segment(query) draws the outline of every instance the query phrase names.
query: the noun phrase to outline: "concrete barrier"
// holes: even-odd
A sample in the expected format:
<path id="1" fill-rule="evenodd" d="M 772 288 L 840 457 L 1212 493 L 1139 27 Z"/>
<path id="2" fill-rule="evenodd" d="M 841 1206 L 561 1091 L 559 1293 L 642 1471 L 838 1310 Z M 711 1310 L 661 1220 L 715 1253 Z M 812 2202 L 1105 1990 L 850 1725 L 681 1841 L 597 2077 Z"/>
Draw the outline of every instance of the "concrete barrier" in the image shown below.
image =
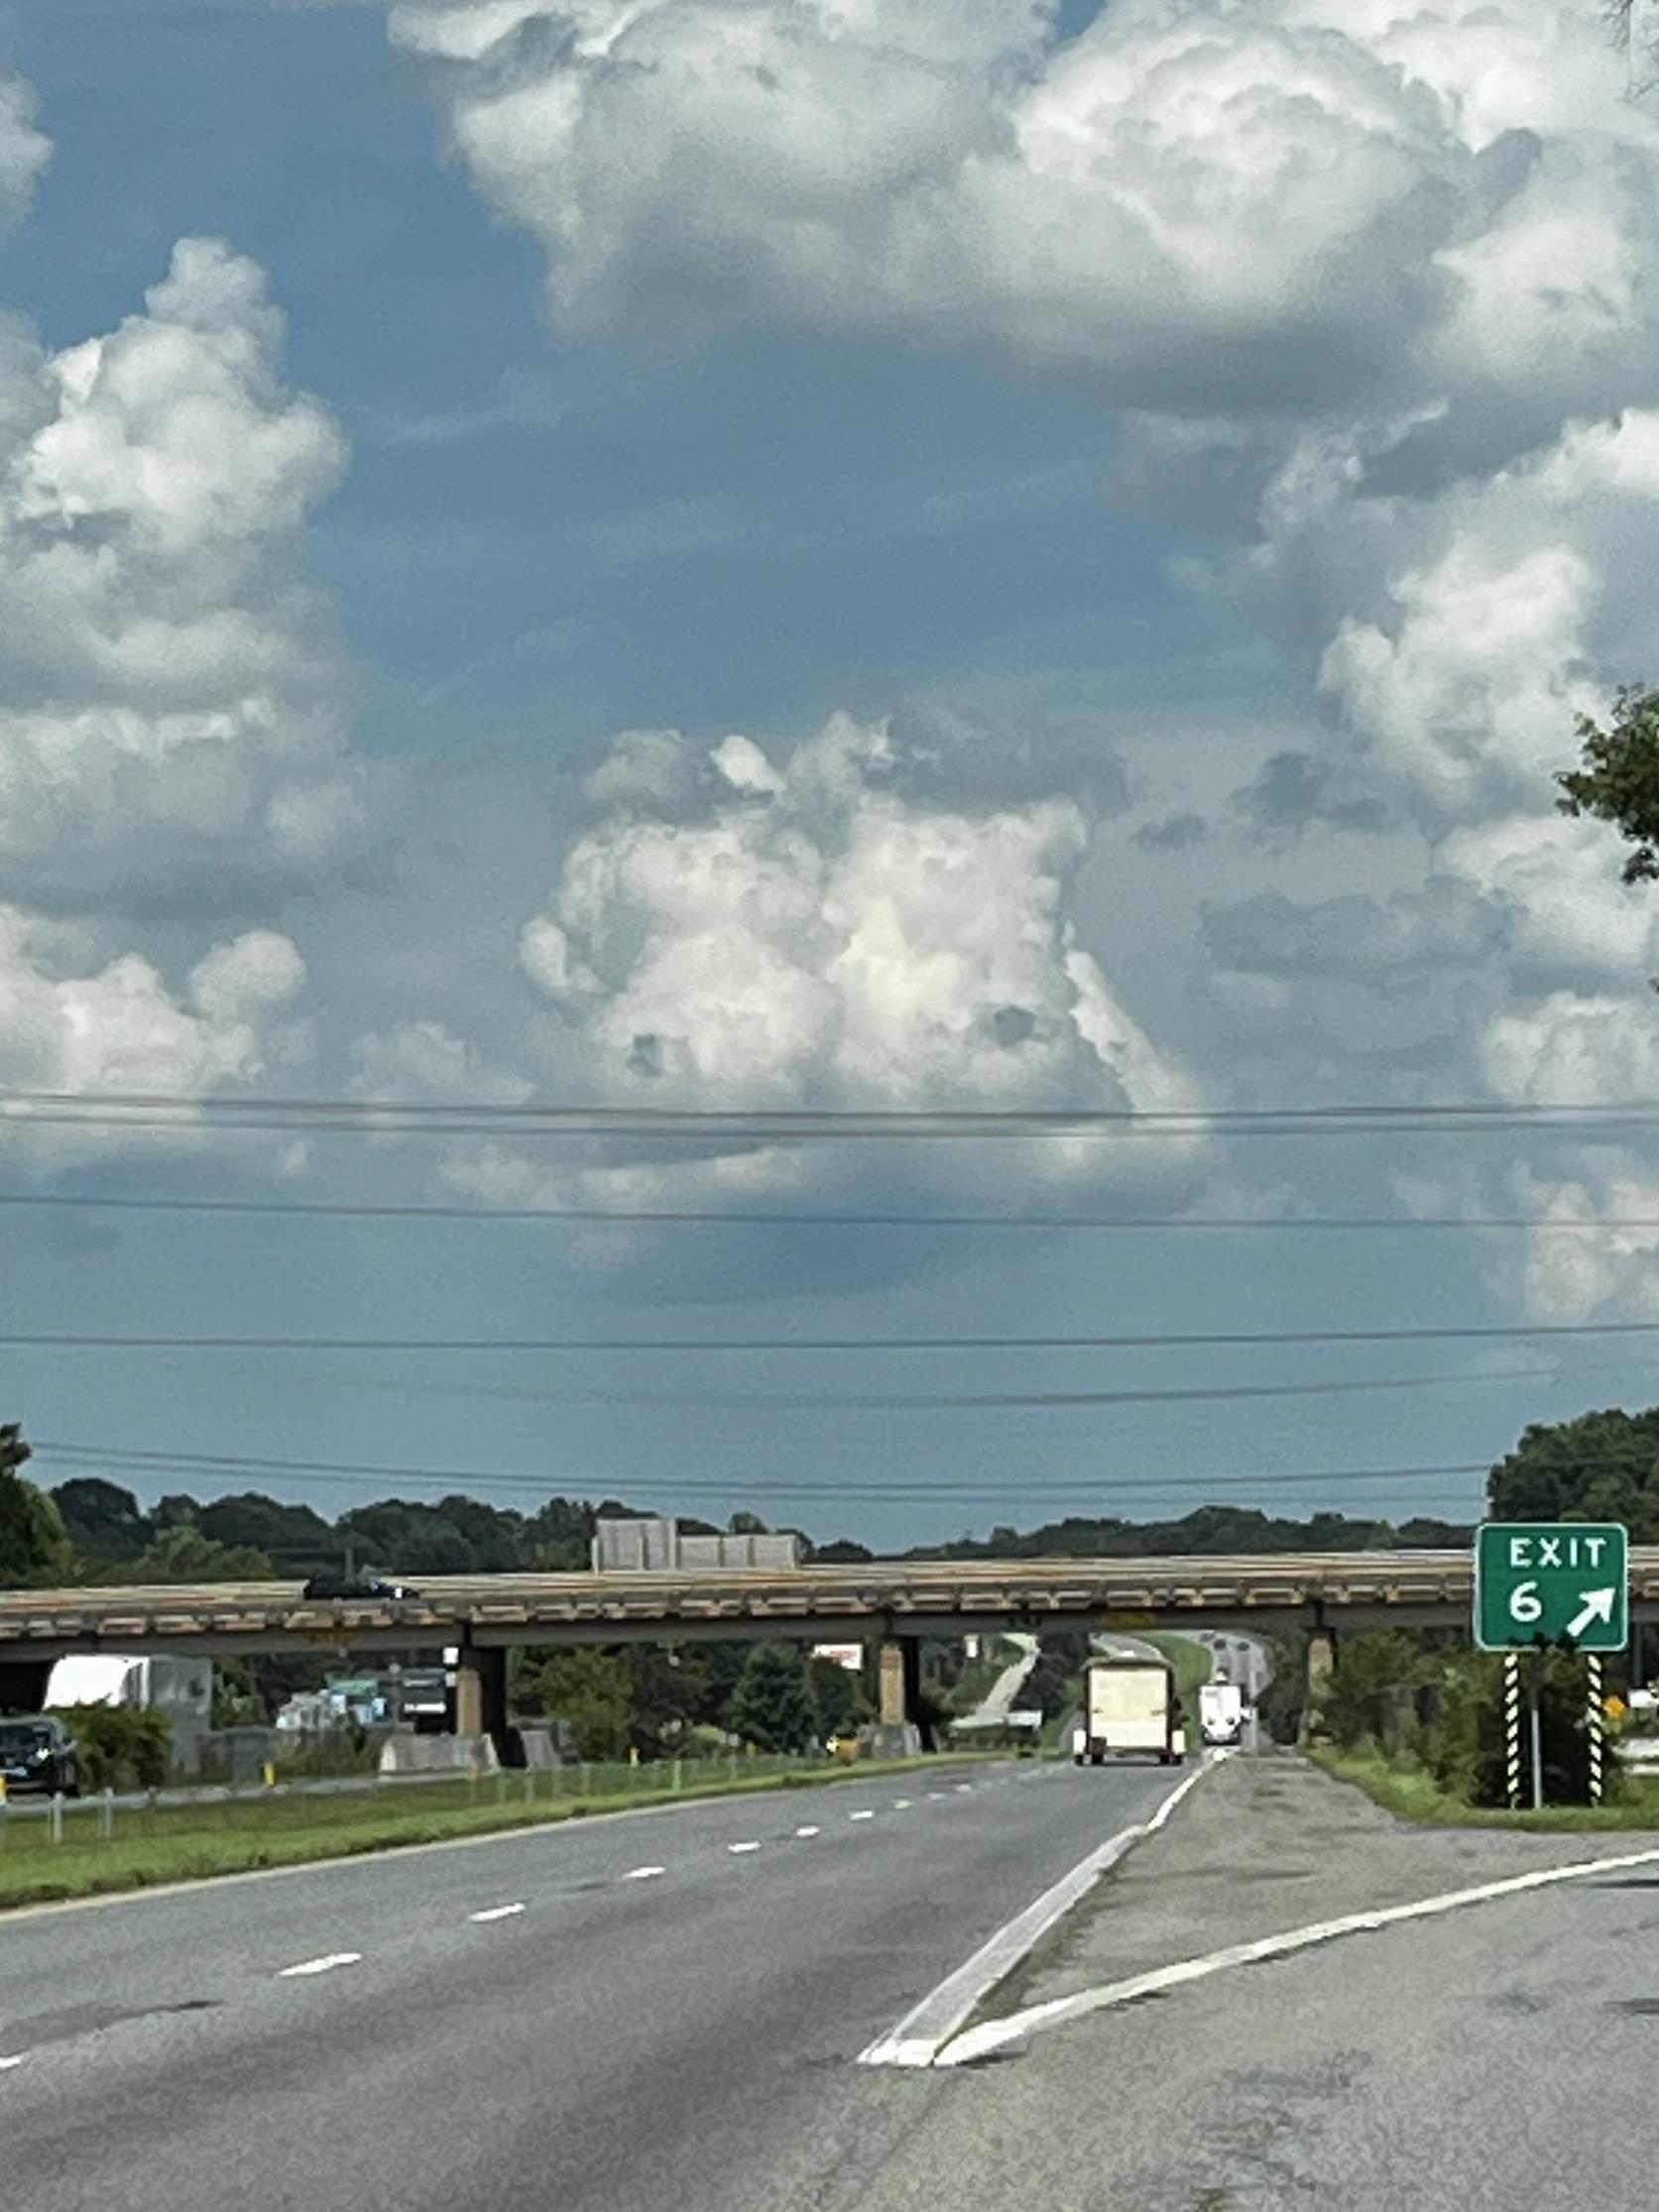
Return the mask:
<path id="1" fill-rule="evenodd" d="M 423 1735 L 400 1732 L 389 1737 L 381 1749 L 379 1773 L 398 1776 L 415 1774 L 447 1775 L 472 1771 L 495 1774 L 500 1764 L 494 1743 L 489 1736 Z"/>
<path id="2" fill-rule="evenodd" d="M 560 1767 L 565 1762 L 561 1759 L 551 1727 L 515 1724 L 509 1732 L 516 1739 L 520 1756 L 517 1763 L 530 1770 L 546 1771 Z"/>

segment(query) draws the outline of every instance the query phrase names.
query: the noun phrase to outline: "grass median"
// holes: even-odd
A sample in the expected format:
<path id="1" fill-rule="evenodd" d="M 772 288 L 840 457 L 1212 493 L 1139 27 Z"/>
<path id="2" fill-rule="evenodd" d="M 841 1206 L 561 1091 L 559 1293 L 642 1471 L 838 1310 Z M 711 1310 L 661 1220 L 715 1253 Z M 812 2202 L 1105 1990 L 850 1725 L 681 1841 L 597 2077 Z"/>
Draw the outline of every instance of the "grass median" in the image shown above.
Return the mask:
<path id="1" fill-rule="evenodd" d="M 1556 1832 L 1609 1832 L 1659 1829 L 1659 1785 L 1640 1777 L 1626 1780 L 1616 1800 L 1600 1806 L 1575 1805 L 1547 1806 L 1539 1810 L 1473 1806 L 1440 1787 L 1428 1773 L 1394 1764 L 1379 1754 L 1323 1747 L 1308 1750 L 1306 1757 L 1333 1778 L 1356 1786 L 1386 1811 L 1417 1824 L 1475 1826 Z"/>
<path id="2" fill-rule="evenodd" d="M 39 1814 L 0 1814 L 0 1909 L 345 1857 L 647 1807 L 832 1785 L 976 1763 L 972 1753 L 687 1780 L 677 1789 L 643 1766 L 626 1786 L 604 1780 L 583 1790 L 571 1769 L 396 1786 L 320 1797 L 248 1795 L 209 1804 L 106 1810 L 93 1799 L 65 1807 L 61 1840 L 54 1840 L 51 1819 Z"/>

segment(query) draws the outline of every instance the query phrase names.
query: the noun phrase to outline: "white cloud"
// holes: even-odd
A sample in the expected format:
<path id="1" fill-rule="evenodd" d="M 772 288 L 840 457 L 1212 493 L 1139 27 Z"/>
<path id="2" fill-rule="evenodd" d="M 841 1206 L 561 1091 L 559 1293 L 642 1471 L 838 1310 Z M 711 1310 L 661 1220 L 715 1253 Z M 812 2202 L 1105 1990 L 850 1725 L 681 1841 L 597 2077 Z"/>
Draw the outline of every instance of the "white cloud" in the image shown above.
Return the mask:
<path id="1" fill-rule="evenodd" d="M 330 603 L 303 577 L 300 536 L 309 512 L 341 476 L 345 441 L 326 409 L 281 381 L 284 324 L 258 266 L 215 239 L 183 239 L 167 276 L 117 330 L 51 355 L 15 332 L 0 354 L 0 848 L 8 888 L 70 883 L 78 896 L 136 881 L 173 881 L 195 867 L 310 869 L 336 853 L 354 825 L 359 804 L 342 758 L 344 667 Z"/>
<path id="2" fill-rule="evenodd" d="M 590 783 L 600 812 L 566 849 L 551 897 L 520 935 L 520 967 L 549 1011 L 524 1048 L 542 1089 L 563 1099 L 687 1109 L 1027 1107 L 1203 1111 L 1203 1095 L 1185 1067 L 1132 1016 L 1076 924 L 1076 888 L 1095 821 L 1069 799 L 965 809 L 908 790 L 912 760 L 888 728 L 838 716 L 792 751 L 731 736 L 710 748 L 672 733 L 628 734 Z M 1153 1145 L 1111 1134 L 998 1143 L 994 1164 L 966 1145 L 785 1145 L 737 1133 L 691 1148 L 620 1136 L 572 1161 L 511 1143 L 455 1148 L 438 1166 L 446 1183 L 492 1205 L 737 1208 L 797 1198 L 809 1206 L 905 1204 L 1099 1180 L 1179 1188 L 1207 1150 L 1203 1129 Z M 360 1057 L 378 1095 L 409 1095 L 408 1074 L 451 1097 L 482 1094 L 483 1063 L 449 1032 L 421 1024 L 421 1041 L 370 1039 Z M 637 1249 L 628 1238 L 589 1256 L 627 1260 Z"/>
<path id="3" fill-rule="evenodd" d="M 1530 1317 L 1551 1322 L 1582 1322 L 1609 1309 L 1659 1317 L 1659 1226 L 1638 1224 L 1659 1222 L 1659 1184 L 1642 1164 L 1616 1146 L 1586 1146 L 1566 1172 L 1519 1170 L 1513 1180 L 1514 1196 L 1526 1210 L 1553 1223 L 1586 1223 L 1587 1233 L 1539 1228 L 1528 1233 L 1521 1271 L 1520 1296 Z"/>
<path id="4" fill-rule="evenodd" d="M 725 794 L 682 818 L 616 813 L 576 840 L 547 912 L 532 921 L 521 944 L 525 969 L 575 1032 L 593 1089 L 603 1098 L 702 1105 L 891 1106 L 1196 1105 L 1191 1083 L 1120 1006 L 1101 968 L 1077 942 L 1067 905 L 1091 826 L 1075 804 L 1055 800 L 974 813 L 908 802 L 885 784 L 890 745 L 885 730 L 839 718 L 781 761 L 747 739 L 714 750 L 726 772 Z"/>
<path id="5" fill-rule="evenodd" d="M 287 937 L 259 930 L 214 947 L 193 969 L 182 990 L 175 989 L 151 961 L 131 951 L 101 966 L 85 966 L 81 932 L 0 905 L 0 1086 L 7 1090 L 90 1095 L 126 1092 L 194 1099 L 225 1087 L 255 1083 L 273 1062 L 304 1050 L 304 1034 L 288 1017 L 305 978 L 304 963 Z M 200 1132 L 124 1134 L 118 1126 L 43 1127 L 27 1132 L 14 1121 L 9 1140 L 14 1150 L 38 1165 L 59 1165 L 157 1142 L 201 1141 Z"/>
<path id="6" fill-rule="evenodd" d="M 1654 390 L 1651 307 L 1639 272 L 1657 234 L 1646 175 L 1653 125 L 1619 101 L 1620 72 L 1585 0 L 1446 1 L 1411 11 L 1345 0 L 1118 0 L 1075 40 L 1056 37 L 1053 5 L 825 0 L 597 0 L 458 6 L 446 0 L 405 0 L 390 11 L 394 39 L 432 60 L 456 146 L 486 197 L 542 242 L 555 308 L 572 327 L 629 319 L 824 323 L 1001 344 L 1020 358 L 1083 373 L 1119 402 L 1155 407 L 1318 406 L 1387 390 L 1578 388 L 1615 359 Z"/>
<path id="7" fill-rule="evenodd" d="M 351 1088 L 356 1096 L 380 1102 L 475 1102 L 514 1105 L 529 1099 L 533 1087 L 526 1079 L 490 1065 L 478 1049 L 434 1020 L 415 1020 L 358 1039 L 353 1049 L 354 1075 Z"/>
<path id="8" fill-rule="evenodd" d="M 1651 1099 L 1659 1094 L 1659 1029 L 1630 996 L 1558 991 L 1535 1003 L 1493 1018 L 1481 1041 L 1481 1053 L 1490 1090 L 1499 1098 L 1537 1105 L 1572 1104 L 1605 1105 Z"/>
<path id="9" fill-rule="evenodd" d="M 53 149 L 50 140 L 38 125 L 39 102 L 31 85 L 15 75 L 0 73 L 0 231 L 19 221 L 31 205 L 36 185 L 51 160 Z"/>
<path id="10" fill-rule="evenodd" d="M 1177 571 L 1255 620 L 1327 744 L 1300 762 L 1282 755 L 1242 816 L 1208 809 L 1207 867 L 1227 871 L 1279 813 L 1372 832 L 1339 897 L 1258 897 L 1262 867 L 1210 913 L 1213 1086 L 1255 1096 L 1608 1097 L 1652 1093 L 1653 900 L 1620 887 L 1611 833 L 1553 815 L 1551 775 L 1574 757 L 1573 715 L 1602 712 L 1616 682 L 1659 679 L 1651 582 L 1659 547 L 1659 120 L 1628 100 L 1597 0 L 1114 0 L 1078 38 L 1059 39 L 1053 9 L 964 0 L 407 0 L 391 12 L 395 38 L 429 58 L 458 153 L 488 200 L 541 243 L 554 311 L 565 328 L 794 326 L 984 349 L 1086 383 L 1117 407 L 1114 491 L 1161 523 L 1212 528 L 1215 551 Z M 844 724 L 787 759 L 733 738 L 711 754 L 663 732 L 633 733 L 589 784 L 609 815 L 573 845 L 549 907 L 523 934 L 522 966 L 559 1010 L 568 1065 L 603 1095 L 713 1103 L 1166 1100 L 1193 1080 L 1124 1013 L 1078 938 L 1075 878 L 1100 809 L 1025 791 L 993 804 L 959 757 L 922 790 L 904 746 Z M 1582 1250 L 1510 1271 L 1511 1296 L 1542 1298 L 1536 1267 L 1595 1272 Z M 1607 1298 L 1635 1294 L 1633 1264 L 1607 1274 Z"/>

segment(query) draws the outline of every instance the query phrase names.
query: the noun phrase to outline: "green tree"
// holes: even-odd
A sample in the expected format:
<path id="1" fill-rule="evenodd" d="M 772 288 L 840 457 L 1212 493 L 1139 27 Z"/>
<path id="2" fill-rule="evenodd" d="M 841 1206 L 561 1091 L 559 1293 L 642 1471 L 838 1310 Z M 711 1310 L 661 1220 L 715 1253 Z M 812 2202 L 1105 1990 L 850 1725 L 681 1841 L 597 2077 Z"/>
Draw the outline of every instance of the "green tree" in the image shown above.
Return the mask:
<path id="1" fill-rule="evenodd" d="M 1582 766 L 1555 775 L 1563 796 L 1556 801 L 1560 812 L 1572 817 L 1588 816 L 1613 824 L 1632 849 L 1620 871 L 1625 883 L 1659 879 L 1659 693 L 1624 687 L 1615 696 L 1610 729 L 1602 730 L 1591 717 L 1581 714 L 1574 718 L 1582 746 Z"/>
<path id="2" fill-rule="evenodd" d="M 56 1486 L 51 1494 L 72 1545 L 88 1564 L 105 1565 L 134 1557 L 150 1540 L 153 1525 L 131 1491 L 100 1477 L 77 1477 Z"/>
<path id="3" fill-rule="evenodd" d="M 1425 1762 L 1441 1785 L 1478 1805 L 1494 1806 L 1507 1803 L 1502 1654 L 1465 1653 L 1444 1663 L 1436 1725 L 1426 1733 Z M 1541 1659 L 1529 1654 L 1522 1661 L 1523 1671 L 1537 1672 L 1546 1804 L 1587 1804 L 1589 1800 L 1588 1669 L 1581 1657 L 1552 1652 Z M 1603 1797 L 1617 1796 L 1623 1776 L 1616 1760 L 1603 1761 Z M 1530 1803 L 1530 1779 L 1523 1774 L 1523 1803 Z"/>
<path id="4" fill-rule="evenodd" d="M 1340 1639 L 1335 1669 L 1321 1700 L 1322 1722 L 1337 1744 L 1350 1748 L 1368 1741 L 1391 1749 L 1411 1728 L 1416 1718 L 1415 1693 L 1419 1686 L 1439 1671 L 1409 1634 L 1399 1630 L 1379 1629 Z"/>
<path id="5" fill-rule="evenodd" d="M 137 1709 L 111 1705 L 81 1705 L 57 1708 L 70 1730 L 80 1753 L 84 1786 L 90 1790 L 162 1787 L 167 1781 L 172 1759 L 172 1726 L 167 1714 L 154 1708 Z"/>
<path id="6" fill-rule="evenodd" d="M 817 1734 L 823 1739 L 852 1733 L 861 1721 L 868 1717 L 870 1708 L 858 1674 L 829 1659 L 814 1658 L 809 1661 L 808 1674 Z"/>
<path id="7" fill-rule="evenodd" d="M 527 1668 L 518 1682 L 527 1712 L 539 1712 L 568 1722 L 581 1757 L 590 1761 L 624 1759 L 630 1747 L 632 1724 L 631 1688 L 626 1665 L 615 1652 L 590 1645 L 550 1653 L 537 1668 Z"/>
<path id="8" fill-rule="evenodd" d="M 340 1548 L 328 1521 L 307 1505 L 285 1503 L 262 1493 L 248 1492 L 220 1496 L 201 1505 L 195 1516 L 195 1524 L 206 1538 L 221 1546 L 254 1550 L 277 1562 L 286 1575 L 300 1576 L 337 1563 Z"/>
<path id="9" fill-rule="evenodd" d="M 1492 1468 L 1487 1481 L 1488 1513 L 1496 1520 L 1609 1520 L 1623 1522 L 1635 1543 L 1659 1543 L 1659 1407 L 1632 1414 L 1615 1409 L 1592 1412 L 1563 1423 L 1528 1426 L 1514 1450 Z"/>
<path id="10" fill-rule="evenodd" d="M 0 1587 L 45 1587 L 70 1580 L 75 1570 L 72 1550 L 59 1512 L 52 1498 L 18 1471 L 33 1455 L 17 1424 L 0 1426 Z"/>
<path id="11" fill-rule="evenodd" d="M 806 1659 L 800 1645 L 779 1640 L 754 1646 L 746 1661 L 732 1699 L 732 1725 L 741 1736 L 764 1751 L 788 1752 L 803 1750 L 814 1732 L 816 1715 Z"/>
<path id="12" fill-rule="evenodd" d="M 143 1553 L 110 1572 L 114 1580 L 124 1584 L 264 1580 L 273 1578 L 274 1571 L 269 1557 L 251 1548 L 229 1546 L 214 1542 L 193 1525 L 179 1523 L 161 1531 Z"/>

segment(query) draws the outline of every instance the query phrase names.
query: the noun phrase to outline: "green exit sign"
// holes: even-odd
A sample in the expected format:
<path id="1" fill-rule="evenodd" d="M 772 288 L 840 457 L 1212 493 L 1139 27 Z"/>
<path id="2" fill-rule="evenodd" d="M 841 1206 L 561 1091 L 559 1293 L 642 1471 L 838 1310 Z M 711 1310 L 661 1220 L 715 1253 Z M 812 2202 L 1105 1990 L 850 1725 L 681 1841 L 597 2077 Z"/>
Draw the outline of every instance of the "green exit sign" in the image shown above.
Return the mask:
<path id="1" fill-rule="evenodd" d="M 1628 1640 L 1628 1536 L 1622 1525 L 1579 1523 L 1502 1523 L 1481 1525 L 1476 1534 L 1474 1639 L 1483 1650 L 1507 1650 L 1568 1640 L 1579 1649 L 1601 1652 L 1623 1650 Z"/>

